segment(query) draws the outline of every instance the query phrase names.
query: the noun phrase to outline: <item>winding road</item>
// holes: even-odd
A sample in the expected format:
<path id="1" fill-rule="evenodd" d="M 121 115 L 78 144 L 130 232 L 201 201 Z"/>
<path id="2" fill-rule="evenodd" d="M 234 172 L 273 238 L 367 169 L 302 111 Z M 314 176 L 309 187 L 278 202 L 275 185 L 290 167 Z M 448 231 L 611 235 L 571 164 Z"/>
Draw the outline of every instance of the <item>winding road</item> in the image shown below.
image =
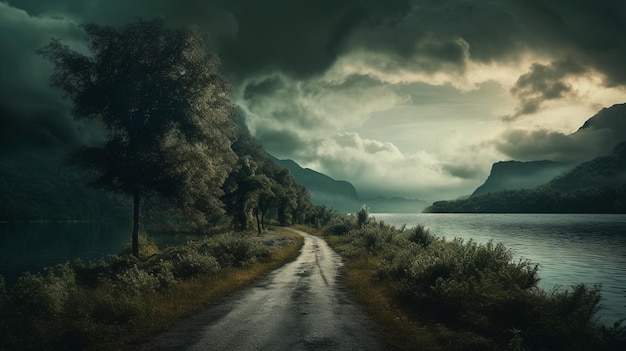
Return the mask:
<path id="1" fill-rule="evenodd" d="M 189 319 L 174 329 L 160 336 L 145 346 L 144 350 L 329 350 L 382 350 L 374 336 L 374 324 L 353 304 L 347 299 L 341 285 L 339 270 L 342 264 L 341 258 L 322 239 L 303 232 L 294 230 L 305 238 L 304 245 L 297 259 L 276 270 L 251 286 L 230 296 L 221 303 Z"/>

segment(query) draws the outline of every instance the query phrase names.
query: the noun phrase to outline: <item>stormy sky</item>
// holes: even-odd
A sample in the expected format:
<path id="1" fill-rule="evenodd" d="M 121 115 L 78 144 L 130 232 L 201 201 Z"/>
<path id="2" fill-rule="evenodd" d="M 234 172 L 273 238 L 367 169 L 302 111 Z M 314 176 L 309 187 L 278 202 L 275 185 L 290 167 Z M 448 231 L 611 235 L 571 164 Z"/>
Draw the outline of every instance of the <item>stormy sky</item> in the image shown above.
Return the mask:
<path id="1" fill-rule="evenodd" d="M 96 141 L 99 135 L 92 126 L 75 123 L 70 114 L 71 104 L 47 84 L 52 66 L 34 52 L 55 36 L 76 49 L 84 48 L 84 37 L 78 25 L 85 22 L 117 26 L 136 20 L 162 17 L 174 25 L 197 25 L 207 36 L 210 49 L 221 58 L 224 73 L 233 85 L 232 97 L 244 115 L 248 127 L 270 153 L 279 158 L 289 158 L 332 177 L 351 181 L 362 196 L 400 196 L 434 201 L 469 194 L 487 178 L 492 162 L 514 159 L 522 161 L 545 159 L 579 163 L 607 150 L 605 134 L 588 132 L 572 135 L 587 119 L 605 107 L 626 102 L 626 2 L 619 0 L 431 0 L 134 0 L 13 0 L 0 2 L 0 153 L 27 147 L 75 146 Z"/>

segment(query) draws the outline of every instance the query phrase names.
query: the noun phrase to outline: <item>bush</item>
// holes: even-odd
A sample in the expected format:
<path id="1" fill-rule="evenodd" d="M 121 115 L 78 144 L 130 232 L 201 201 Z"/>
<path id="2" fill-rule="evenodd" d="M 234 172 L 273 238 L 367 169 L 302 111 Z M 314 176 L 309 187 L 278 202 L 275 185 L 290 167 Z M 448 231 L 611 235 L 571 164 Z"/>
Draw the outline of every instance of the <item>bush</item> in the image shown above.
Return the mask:
<path id="1" fill-rule="evenodd" d="M 149 293 L 155 292 L 160 285 L 159 279 L 145 270 L 139 269 L 137 265 L 134 266 L 116 276 L 117 288 L 124 293 L 124 295 L 138 296 Z"/>
<path id="2" fill-rule="evenodd" d="M 353 216 L 337 216 L 330 220 L 324 229 L 324 233 L 330 235 L 346 235 L 349 231 L 358 227 L 356 220 Z"/>
<path id="3" fill-rule="evenodd" d="M 367 209 L 366 205 L 363 205 L 359 211 L 357 213 L 357 223 L 359 228 L 361 228 L 367 223 L 369 215 L 368 209 Z"/>
<path id="4" fill-rule="evenodd" d="M 250 261 L 267 261 L 270 257 L 271 251 L 258 240 L 250 240 L 255 235 L 250 233 L 233 234 L 231 233 L 218 235 L 202 242 L 198 246 L 198 252 L 210 255 L 216 258 L 220 266 L 225 267 L 239 267 L 244 265 Z"/>
<path id="5" fill-rule="evenodd" d="M 54 317 L 59 315 L 62 311 L 71 291 L 76 285 L 74 273 L 69 264 L 62 264 L 49 268 L 45 268 L 44 273 L 36 274 L 27 273 L 19 278 L 11 290 L 11 298 L 10 303 L 15 308 L 17 313 L 21 315 L 28 315 L 40 317 Z"/>
<path id="6" fill-rule="evenodd" d="M 410 231 L 408 236 L 408 240 L 412 242 L 420 245 L 425 247 L 430 245 L 435 239 L 433 235 L 422 225 L 418 225 Z M 403 231 L 404 227 L 403 229 L 400 231 Z"/>
<path id="7" fill-rule="evenodd" d="M 176 259 L 173 265 L 173 269 L 177 277 L 184 278 L 184 279 L 203 274 L 212 274 L 217 273 L 220 269 L 220 265 L 216 258 L 210 255 L 198 253 L 195 249 L 189 249 L 177 254 Z"/>

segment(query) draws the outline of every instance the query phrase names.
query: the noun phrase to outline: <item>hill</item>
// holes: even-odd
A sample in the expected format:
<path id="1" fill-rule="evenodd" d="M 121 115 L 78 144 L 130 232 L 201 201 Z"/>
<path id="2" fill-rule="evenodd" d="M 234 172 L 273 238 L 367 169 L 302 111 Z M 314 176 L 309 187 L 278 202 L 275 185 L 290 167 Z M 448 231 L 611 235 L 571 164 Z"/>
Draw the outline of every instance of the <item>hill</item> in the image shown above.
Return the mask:
<path id="1" fill-rule="evenodd" d="M 288 169 L 291 174 L 298 183 L 307 188 L 311 196 L 311 200 L 314 204 L 327 206 L 341 212 L 355 212 L 361 205 L 355 187 L 350 183 L 346 181 L 336 180 L 326 175 L 310 169 L 302 167 L 292 160 L 280 160 L 270 155 L 271 160 L 279 166 Z"/>
<path id="2" fill-rule="evenodd" d="M 371 212 L 386 213 L 416 213 L 422 211 L 429 203 L 418 199 L 407 199 L 399 197 L 394 197 L 390 198 L 386 197 L 360 198 L 356 189 L 352 184 L 346 181 L 336 180 L 324 174 L 308 168 L 303 168 L 292 160 L 280 160 L 270 155 L 270 158 L 278 165 L 288 169 L 296 181 L 307 188 L 311 196 L 311 201 L 315 204 L 330 207 L 340 212 L 352 213 L 356 211 L 364 204 L 368 207 Z"/>
<path id="3" fill-rule="evenodd" d="M 626 184 L 626 142 L 622 142 L 615 147 L 610 154 L 592 160 L 581 164 L 570 171 L 550 181 L 547 185 L 552 188 L 564 191 L 569 191 L 583 188 L 603 186 L 608 187 L 617 187 Z"/>
<path id="4" fill-rule="evenodd" d="M 626 213 L 626 142 L 622 142 L 615 147 L 610 154 L 592 160 L 581 164 L 564 174 L 543 185 L 531 189 L 507 190 L 477 195 L 464 200 L 450 201 L 437 201 L 423 211 L 426 212 L 466 212 L 489 213 Z"/>
<path id="5" fill-rule="evenodd" d="M 479 186 L 472 194 L 471 197 L 504 190 L 530 189 L 546 183 L 565 172 L 576 166 L 572 164 L 561 163 L 547 160 L 542 161 L 536 161 L 526 162 L 514 161 L 498 162 L 493 165 L 489 176 L 483 185 Z"/>

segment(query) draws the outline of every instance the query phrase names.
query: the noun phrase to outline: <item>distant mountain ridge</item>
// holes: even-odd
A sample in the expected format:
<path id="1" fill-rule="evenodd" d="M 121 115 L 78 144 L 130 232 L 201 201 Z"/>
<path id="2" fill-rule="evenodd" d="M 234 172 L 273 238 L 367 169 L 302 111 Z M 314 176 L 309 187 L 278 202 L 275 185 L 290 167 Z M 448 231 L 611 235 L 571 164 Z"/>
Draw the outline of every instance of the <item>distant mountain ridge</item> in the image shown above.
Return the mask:
<path id="1" fill-rule="evenodd" d="M 626 213 L 626 141 L 620 143 L 608 154 L 583 163 L 562 175 L 556 177 L 545 184 L 530 189 L 504 190 L 477 195 L 464 200 L 435 202 L 423 211 L 428 212 L 466 212 L 489 213 Z"/>
<path id="2" fill-rule="evenodd" d="M 359 198 L 356 188 L 349 182 L 340 180 L 336 180 L 324 174 L 311 169 L 302 167 L 292 160 L 281 160 L 270 155 L 270 158 L 278 165 L 289 170 L 296 182 L 304 186 L 308 189 L 311 196 L 311 201 L 317 205 L 324 205 L 332 208 L 340 212 L 356 212 L 363 204 L 369 208 L 370 212 L 387 213 L 391 212 L 400 213 L 417 213 L 423 210 L 429 203 L 418 199 L 408 199 L 397 197 L 391 197 Z"/>
<path id="3" fill-rule="evenodd" d="M 360 205 L 356 189 L 352 184 L 346 181 L 336 180 L 326 175 L 310 169 L 302 167 L 292 160 L 281 160 L 270 155 L 271 160 L 279 166 L 287 169 L 298 183 L 307 188 L 311 196 L 311 200 L 314 204 L 329 206 L 339 211 L 346 212 L 356 211 Z"/>

